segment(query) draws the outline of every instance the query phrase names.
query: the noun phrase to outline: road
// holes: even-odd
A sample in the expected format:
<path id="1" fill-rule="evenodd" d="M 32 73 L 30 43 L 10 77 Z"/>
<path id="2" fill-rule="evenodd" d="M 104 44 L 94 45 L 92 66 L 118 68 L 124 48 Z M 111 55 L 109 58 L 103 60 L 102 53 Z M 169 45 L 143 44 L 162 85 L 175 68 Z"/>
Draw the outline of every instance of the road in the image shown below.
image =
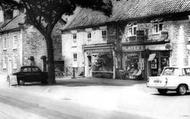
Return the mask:
<path id="1" fill-rule="evenodd" d="M 150 119 L 190 119 L 190 93 L 184 96 L 179 96 L 175 93 L 171 92 L 167 95 L 162 95 L 158 94 L 156 90 L 147 88 L 145 83 L 142 82 L 140 83 L 133 81 L 111 80 L 82 80 L 77 79 L 75 80 L 69 80 L 63 81 L 54 86 L 29 85 L 21 86 L 14 86 L 10 88 L 4 88 L 0 89 L 0 119 Z"/>
<path id="2" fill-rule="evenodd" d="M 1 89 L 0 92 L 0 119 L 137 119 L 135 118 L 141 119 L 145 119 L 145 117 L 140 116 L 127 113 L 125 113 L 114 111 L 107 111 L 80 105 L 75 103 L 71 103 L 67 101 L 63 100 L 58 100 L 45 97 L 41 96 L 31 93 L 15 89 Z"/>

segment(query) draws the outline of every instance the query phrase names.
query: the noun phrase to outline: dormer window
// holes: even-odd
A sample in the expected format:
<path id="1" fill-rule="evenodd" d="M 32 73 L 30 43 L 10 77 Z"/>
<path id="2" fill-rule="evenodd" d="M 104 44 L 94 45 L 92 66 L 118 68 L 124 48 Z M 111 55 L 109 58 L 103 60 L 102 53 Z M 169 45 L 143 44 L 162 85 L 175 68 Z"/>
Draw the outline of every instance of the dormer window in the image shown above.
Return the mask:
<path id="1" fill-rule="evenodd" d="M 162 31 L 163 29 L 163 24 L 161 23 L 155 23 L 153 26 L 153 34 L 156 34 Z"/>

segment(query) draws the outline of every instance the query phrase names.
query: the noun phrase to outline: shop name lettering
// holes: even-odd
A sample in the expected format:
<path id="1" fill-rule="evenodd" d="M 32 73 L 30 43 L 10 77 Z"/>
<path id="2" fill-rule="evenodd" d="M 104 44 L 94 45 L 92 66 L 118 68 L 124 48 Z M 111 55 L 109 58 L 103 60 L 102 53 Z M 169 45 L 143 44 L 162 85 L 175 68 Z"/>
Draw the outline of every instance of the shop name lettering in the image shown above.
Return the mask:
<path id="1" fill-rule="evenodd" d="M 140 51 L 144 50 L 144 47 L 142 46 L 127 46 L 129 47 L 124 47 L 124 50 L 129 51 Z"/>

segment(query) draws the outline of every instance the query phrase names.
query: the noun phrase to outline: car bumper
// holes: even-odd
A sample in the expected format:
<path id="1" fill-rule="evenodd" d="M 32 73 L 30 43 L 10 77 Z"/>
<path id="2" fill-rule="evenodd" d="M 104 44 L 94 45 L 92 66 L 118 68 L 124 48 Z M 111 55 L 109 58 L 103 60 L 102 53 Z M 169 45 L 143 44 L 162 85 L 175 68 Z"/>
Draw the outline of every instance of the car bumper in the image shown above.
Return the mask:
<path id="1" fill-rule="evenodd" d="M 174 90 L 178 87 L 174 86 L 153 86 L 147 85 L 148 88 L 152 88 L 161 89 Z"/>

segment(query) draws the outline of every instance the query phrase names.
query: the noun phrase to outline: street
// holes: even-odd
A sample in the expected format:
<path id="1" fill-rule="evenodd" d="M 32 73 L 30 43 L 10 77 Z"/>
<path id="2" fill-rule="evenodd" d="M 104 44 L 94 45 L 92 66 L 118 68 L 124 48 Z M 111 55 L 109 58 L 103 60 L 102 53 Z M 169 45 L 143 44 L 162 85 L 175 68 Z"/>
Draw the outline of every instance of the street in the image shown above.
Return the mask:
<path id="1" fill-rule="evenodd" d="M 103 79 L 69 79 L 67 80 L 58 80 L 56 85 L 52 86 L 45 86 L 37 84 L 27 84 L 24 86 L 17 86 L 17 85 L 5 88 L 0 88 L 0 115 L 1 119 L 90 119 L 152 119 L 188 119 L 190 116 L 190 94 L 183 96 L 179 96 L 172 92 L 167 95 L 159 95 L 156 90 L 147 88 L 144 81 L 119 80 Z"/>

